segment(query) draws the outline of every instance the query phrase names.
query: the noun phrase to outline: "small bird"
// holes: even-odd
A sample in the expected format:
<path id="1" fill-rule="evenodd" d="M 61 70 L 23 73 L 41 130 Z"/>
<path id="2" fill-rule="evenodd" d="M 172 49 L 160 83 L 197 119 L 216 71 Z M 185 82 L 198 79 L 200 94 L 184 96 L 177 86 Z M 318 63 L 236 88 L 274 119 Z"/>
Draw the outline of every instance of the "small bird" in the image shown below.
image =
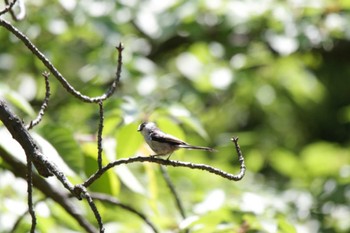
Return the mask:
<path id="1" fill-rule="evenodd" d="M 196 146 L 191 145 L 171 135 L 165 133 L 160 130 L 155 123 L 151 122 L 144 122 L 138 126 L 138 131 L 142 133 L 146 142 L 150 147 L 156 154 L 155 156 L 161 156 L 169 154 L 168 159 L 173 152 L 181 148 L 188 149 L 203 150 L 212 152 L 216 151 L 213 149 L 208 147 Z"/>

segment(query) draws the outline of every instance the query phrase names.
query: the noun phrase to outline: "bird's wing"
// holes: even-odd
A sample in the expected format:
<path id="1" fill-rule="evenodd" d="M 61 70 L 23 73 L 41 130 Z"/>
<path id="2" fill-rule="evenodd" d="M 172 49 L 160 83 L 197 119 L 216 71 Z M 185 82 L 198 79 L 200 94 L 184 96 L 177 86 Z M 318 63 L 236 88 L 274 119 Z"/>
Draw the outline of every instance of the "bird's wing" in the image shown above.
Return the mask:
<path id="1" fill-rule="evenodd" d="M 155 141 L 157 141 L 163 143 L 167 143 L 175 145 L 187 145 L 187 143 L 171 135 L 163 133 L 164 132 L 158 131 L 150 134 L 151 139 Z"/>

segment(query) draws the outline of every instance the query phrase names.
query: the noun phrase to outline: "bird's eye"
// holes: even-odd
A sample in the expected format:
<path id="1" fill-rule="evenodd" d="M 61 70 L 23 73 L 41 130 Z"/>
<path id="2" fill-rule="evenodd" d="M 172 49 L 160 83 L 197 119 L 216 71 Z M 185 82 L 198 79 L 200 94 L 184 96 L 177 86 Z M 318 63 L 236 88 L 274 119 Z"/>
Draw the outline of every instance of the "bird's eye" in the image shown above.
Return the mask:
<path id="1" fill-rule="evenodd" d="M 142 130 L 145 126 L 146 123 L 143 123 L 139 125 L 138 130 L 138 131 L 142 131 Z"/>

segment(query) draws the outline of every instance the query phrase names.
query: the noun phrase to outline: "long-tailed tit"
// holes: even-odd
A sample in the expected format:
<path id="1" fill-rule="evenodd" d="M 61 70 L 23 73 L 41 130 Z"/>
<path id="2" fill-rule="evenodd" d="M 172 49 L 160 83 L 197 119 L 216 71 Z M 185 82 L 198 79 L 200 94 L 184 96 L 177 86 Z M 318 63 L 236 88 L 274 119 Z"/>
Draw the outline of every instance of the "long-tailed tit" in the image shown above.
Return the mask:
<path id="1" fill-rule="evenodd" d="M 188 149 L 203 150 L 212 152 L 216 150 L 208 147 L 196 146 L 191 145 L 171 135 L 167 134 L 163 132 L 157 127 L 155 123 L 151 122 L 144 122 L 138 126 L 138 131 L 142 133 L 146 142 L 150 147 L 156 154 L 156 156 L 169 155 L 168 159 L 172 153 L 176 150 L 183 148 Z"/>

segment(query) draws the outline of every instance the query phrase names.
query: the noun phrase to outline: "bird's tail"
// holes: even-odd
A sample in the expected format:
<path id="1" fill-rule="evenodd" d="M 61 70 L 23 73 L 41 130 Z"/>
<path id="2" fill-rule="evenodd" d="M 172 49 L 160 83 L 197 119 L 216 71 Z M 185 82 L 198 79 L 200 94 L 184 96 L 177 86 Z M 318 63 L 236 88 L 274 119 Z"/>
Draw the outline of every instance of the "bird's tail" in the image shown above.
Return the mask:
<path id="1" fill-rule="evenodd" d="M 206 151 L 215 152 L 216 150 L 212 148 L 199 146 L 187 145 L 179 145 L 180 148 L 183 148 L 191 150 L 202 150 Z"/>

